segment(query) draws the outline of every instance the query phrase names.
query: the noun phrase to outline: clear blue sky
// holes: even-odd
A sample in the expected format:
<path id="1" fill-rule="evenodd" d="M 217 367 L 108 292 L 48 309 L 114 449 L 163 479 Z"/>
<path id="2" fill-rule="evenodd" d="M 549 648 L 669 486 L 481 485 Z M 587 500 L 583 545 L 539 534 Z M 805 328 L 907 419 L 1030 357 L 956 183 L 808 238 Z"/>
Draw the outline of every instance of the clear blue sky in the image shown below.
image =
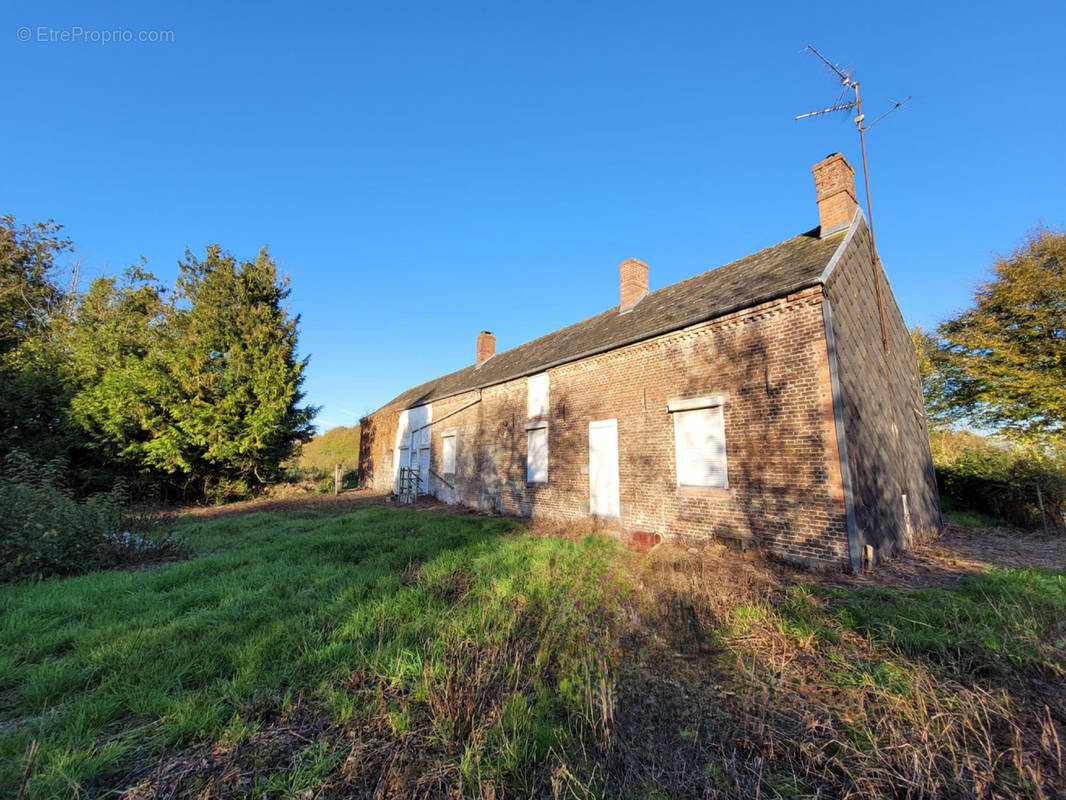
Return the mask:
<path id="1" fill-rule="evenodd" d="M 352 423 L 405 388 L 472 362 L 477 331 L 491 328 L 503 350 L 617 304 L 617 262 L 632 256 L 649 262 L 653 289 L 691 276 L 817 225 L 811 164 L 838 149 L 859 165 L 855 128 L 845 116 L 795 122 L 792 115 L 832 102 L 838 87 L 814 58 L 798 53 L 809 42 L 856 70 L 871 117 L 909 93 L 914 100 L 871 131 L 869 145 L 879 247 L 907 322 L 931 326 L 965 305 L 996 254 L 1009 249 L 1035 224 L 1066 225 L 1066 3 L 800 4 L 423 2 L 314 5 L 286 3 L 8 3 L 0 10 L 5 106 L 2 211 L 25 221 L 54 217 L 74 239 L 87 277 L 120 271 L 144 255 L 157 275 L 171 282 L 183 250 L 218 242 L 238 256 L 251 257 L 265 243 L 292 281 L 291 309 L 302 315 L 301 348 L 312 356 L 305 385 L 323 428 Z M 84 30 L 172 30 L 172 43 L 36 41 L 78 27 Z"/>

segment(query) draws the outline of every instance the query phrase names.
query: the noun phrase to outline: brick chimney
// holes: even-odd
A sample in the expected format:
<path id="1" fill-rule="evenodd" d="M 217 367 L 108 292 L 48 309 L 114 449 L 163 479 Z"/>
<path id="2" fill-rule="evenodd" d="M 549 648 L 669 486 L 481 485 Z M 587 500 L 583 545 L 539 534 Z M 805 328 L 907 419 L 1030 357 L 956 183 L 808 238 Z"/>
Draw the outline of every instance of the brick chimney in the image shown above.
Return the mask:
<path id="1" fill-rule="evenodd" d="M 630 258 L 620 264 L 620 308 L 624 310 L 638 301 L 642 296 L 648 292 L 648 265 L 640 260 Z"/>
<path id="2" fill-rule="evenodd" d="M 496 339 L 492 332 L 482 330 L 477 337 L 476 352 L 476 365 L 479 365 L 495 354 Z"/>
<path id="3" fill-rule="evenodd" d="M 820 217 L 820 235 L 824 237 L 844 228 L 850 223 L 858 206 L 855 193 L 854 170 L 842 154 L 834 153 L 812 167 L 814 178 Z"/>

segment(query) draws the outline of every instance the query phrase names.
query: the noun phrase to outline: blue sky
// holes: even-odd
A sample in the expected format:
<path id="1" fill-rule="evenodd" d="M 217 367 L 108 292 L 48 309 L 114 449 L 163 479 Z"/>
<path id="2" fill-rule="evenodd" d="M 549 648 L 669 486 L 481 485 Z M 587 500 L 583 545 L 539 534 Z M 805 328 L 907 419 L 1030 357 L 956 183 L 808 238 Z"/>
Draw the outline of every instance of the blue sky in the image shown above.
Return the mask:
<path id="1" fill-rule="evenodd" d="M 245 258 L 266 244 L 292 281 L 291 310 L 302 315 L 301 348 L 311 356 L 305 387 L 323 428 L 351 423 L 409 386 L 471 363 L 478 330 L 493 329 L 503 350 L 617 304 L 618 262 L 633 256 L 649 262 L 652 288 L 662 287 L 816 226 L 817 216 L 810 165 L 838 149 L 859 166 L 857 135 L 847 116 L 795 122 L 793 115 L 830 103 L 839 88 L 825 69 L 801 51 L 808 41 L 857 72 L 870 118 L 910 93 L 913 101 L 872 130 L 868 140 L 879 247 L 907 322 L 931 326 L 965 305 L 996 254 L 1009 250 L 1035 225 L 1066 226 L 1066 60 L 1061 53 L 1066 4 L 946 4 L 477 3 L 7 3 L 0 12 L 0 66 L 7 81 L 1 209 L 24 221 L 54 217 L 75 241 L 85 277 L 120 271 L 142 257 L 168 283 L 186 247 L 199 251 L 212 241 Z M 172 31 L 172 42 L 38 41 L 81 31 Z"/>

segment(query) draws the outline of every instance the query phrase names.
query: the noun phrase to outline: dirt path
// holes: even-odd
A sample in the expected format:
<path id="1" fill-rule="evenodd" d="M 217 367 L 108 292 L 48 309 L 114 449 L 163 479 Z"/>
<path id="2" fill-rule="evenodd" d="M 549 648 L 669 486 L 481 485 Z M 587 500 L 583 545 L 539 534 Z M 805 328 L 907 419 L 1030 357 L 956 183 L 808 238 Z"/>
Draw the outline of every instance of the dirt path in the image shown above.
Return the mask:
<path id="1" fill-rule="evenodd" d="M 937 539 L 917 545 L 910 551 L 897 555 L 876 568 L 856 575 L 836 577 L 833 582 L 852 584 L 874 585 L 904 589 L 941 588 L 952 585 L 965 575 L 983 572 L 990 568 L 1020 568 L 1031 567 L 1066 570 L 1066 536 L 1060 536 L 998 528 L 992 529 L 977 529 L 948 524 L 944 534 Z"/>
<path id="2" fill-rule="evenodd" d="M 329 494 L 303 495 L 290 497 L 264 498 L 219 506 L 190 506 L 178 509 L 176 514 L 208 518 L 223 518 L 252 513 L 264 512 L 281 513 L 297 511 L 307 511 L 345 513 L 357 508 L 385 503 L 386 493 L 360 489 L 343 492 L 336 496 Z"/>

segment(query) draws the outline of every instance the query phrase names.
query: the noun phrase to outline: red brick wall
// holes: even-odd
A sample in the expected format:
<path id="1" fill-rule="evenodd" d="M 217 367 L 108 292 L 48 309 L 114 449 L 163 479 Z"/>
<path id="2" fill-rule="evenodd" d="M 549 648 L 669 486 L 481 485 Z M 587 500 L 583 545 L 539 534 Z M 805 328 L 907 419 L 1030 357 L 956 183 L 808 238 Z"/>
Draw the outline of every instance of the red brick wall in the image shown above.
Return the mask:
<path id="1" fill-rule="evenodd" d="M 523 515 L 548 515 L 572 520 L 589 514 L 588 422 L 606 418 L 618 419 L 621 525 L 626 528 L 699 538 L 724 537 L 756 540 L 767 552 L 801 562 L 846 565 L 848 550 L 843 490 L 838 456 L 820 286 L 700 325 L 550 369 L 549 478 L 547 485 L 526 485 L 526 378 L 495 386 L 469 392 L 433 403 L 432 470 L 441 473 L 441 432 L 457 431 L 457 474 L 432 477 L 431 490 L 447 501 Z M 667 399 L 709 394 L 729 395 L 724 409 L 729 489 L 677 488 L 673 426 Z M 383 489 L 391 487 L 393 448 L 399 409 L 385 407 L 364 421 L 363 475 L 365 484 Z"/>

